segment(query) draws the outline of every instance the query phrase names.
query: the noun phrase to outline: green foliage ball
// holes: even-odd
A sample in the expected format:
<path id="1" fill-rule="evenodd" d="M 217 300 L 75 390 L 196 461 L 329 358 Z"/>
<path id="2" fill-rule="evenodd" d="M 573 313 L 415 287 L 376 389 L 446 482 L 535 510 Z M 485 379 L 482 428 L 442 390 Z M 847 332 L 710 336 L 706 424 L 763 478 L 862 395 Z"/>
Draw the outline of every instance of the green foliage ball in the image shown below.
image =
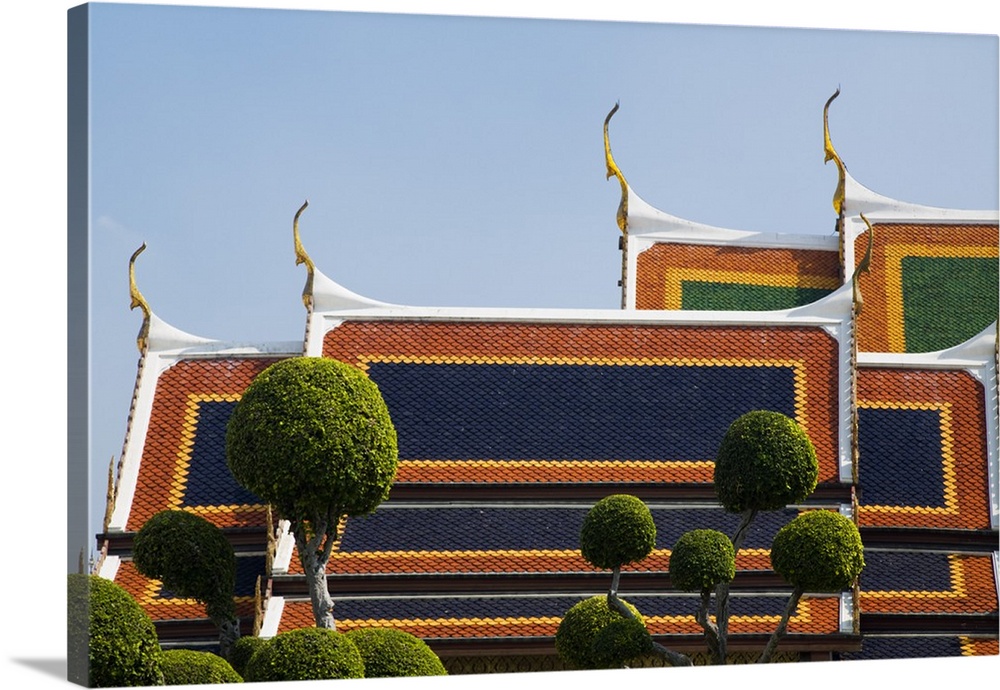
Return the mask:
<path id="1" fill-rule="evenodd" d="M 252 655 L 245 669 L 244 680 L 250 682 L 268 682 L 349 678 L 363 678 L 365 669 L 363 660 L 357 646 L 345 635 L 327 628 L 301 628 L 282 633 L 272 638 Z"/>
<path id="2" fill-rule="evenodd" d="M 718 531 L 709 529 L 697 529 L 685 533 L 678 539 L 671 553 L 668 566 L 670 578 L 674 586 L 683 591 L 697 591 L 710 590 L 722 583 L 731 581 L 735 576 L 735 553 L 732 542 L 728 536 Z"/>
<path id="3" fill-rule="evenodd" d="M 598 568 L 611 569 L 642 561 L 655 547 L 656 529 L 650 510 L 643 501 L 633 495 L 617 494 L 600 499 L 589 511 L 582 526 L 580 540 L 582 555 L 587 562 Z"/>
<path id="4" fill-rule="evenodd" d="M 817 510 L 801 514 L 778 531 L 771 546 L 771 561 L 773 569 L 789 583 L 807 592 L 838 592 L 849 588 L 864 567 L 863 546 L 859 532 L 853 521 L 836 512 L 824 510 Z"/>
<path id="5" fill-rule="evenodd" d="M 291 520 L 311 520 L 318 510 L 325 516 L 329 507 L 337 516 L 370 514 L 387 496 L 396 472 L 398 458 L 396 433 L 378 387 L 358 369 L 329 358 L 298 357 L 280 361 L 261 372 L 248 387 L 229 418 L 226 439 L 227 463 L 237 482 L 276 507 L 282 516 Z"/>
<path id="6" fill-rule="evenodd" d="M 184 685 L 218 683 L 242 683 L 243 679 L 226 660 L 219 656 L 210 652 L 181 649 L 172 649 L 163 651 L 163 672 L 166 685 Z"/>
<path id="7" fill-rule="evenodd" d="M 153 622 L 136 600 L 117 584 L 95 575 L 71 574 L 68 578 L 68 626 L 70 659 L 87 658 L 89 671 L 72 663 L 70 680 L 92 687 L 117 687 L 163 685 L 162 654 Z"/>
<path id="8" fill-rule="evenodd" d="M 358 628 L 344 634 L 358 647 L 364 662 L 366 678 L 386 677 L 439 676 L 447 675 L 447 671 L 439 658 L 423 640 L 407 632 L 391 628 Z"/>
<path id="9" fill-rule="evenodd" d="M 164 587 L 182 597 L 194 598 L 206 604 L 209 617 L 216 621 L 235 618 L 234 593 L 235 589 L 236 563 L 233 549 L 221 530 L 203 517 L 180 510 L 165 510 L 151 516 L 137 533 L 134 540 L 133 557 L 137 569 L 146 576 L 162 581 Z"/>
<path id="10" fill-rule="evenodd" d="M 653 643 L 652 638 L 644 624 L 637 619 L 621 618 L 606 625 L 598 631 L 592 643 L 591 662 L 594 668 L 620 668 L 630 660 L 653 652 Z"/>
<path id="11" fill-rule="evenodd" d="M 229 658 L 229 662 L 235 671 L 242 677 L 245 673 L 247 664 L 256 651 L 267 644 L 268 640 L 254 636 L 242 636 L 233 645 L 230 651 Z"/>
<path id="12" fill-rule="evenodd" d="M 606 595 L 598 595 L 577 603 L 566 612 L 556 632 L 555 642 L 558 655 L 566 664 L 579 669 L 592 669 L 599 668 L 593 652 L 596 638 L 603 628 L 610 624 L 627 618 L 617 611 L 609 607 Z M 631 603 L 624 602 L 640 622 L 644 624 L 643 618 Z"/>
<path id="13" fill-rule="evenodd" d="M 769 411 L 752 411 L 741 416 L 731 424 L 724 437 L 715 460 L 714 483 L 716 495 L 727 512 L 741 513 L 747 510 L 777 510 L 805 499 L 815 488 L 818 476 L 818 464 L 814 447 L 803 429 L 796 421 L 781 413 Z"/>

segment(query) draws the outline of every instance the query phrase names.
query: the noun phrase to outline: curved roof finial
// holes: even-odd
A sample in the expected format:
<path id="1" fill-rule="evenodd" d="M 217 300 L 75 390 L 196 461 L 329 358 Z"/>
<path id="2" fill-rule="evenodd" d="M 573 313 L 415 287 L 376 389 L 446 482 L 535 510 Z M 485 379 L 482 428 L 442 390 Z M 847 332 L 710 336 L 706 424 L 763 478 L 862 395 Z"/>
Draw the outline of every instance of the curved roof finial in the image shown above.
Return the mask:
<path id="1" fill-rule="evenodd" d="M 136 285 L 134 265 L 137 257 L 147 248 L 145 242 L 132 254 L 129 263 L 130 311 L 138 307 L 142 310 L 144 317 L 143 322 L 137 337 L 137 346 L 141 354 L 145 351 L 148 340 L 151 312 L 148 304 Z"/>
<path id="2" fill-rule="evenodd" d="M 859 287 L 859 281 L 860 273 L 869 273 L 872 255 L 874 228 L 862 212 L 860 216 L 867 226 L 868 234 L 868 241 L 865 253 L 855 270 L 852 277 L 853 296 L 856 307 L 856 313 L 860 315 L 863 305 L 863 299 Z"/>
<path id="3" fill-rule="evenodd" d="M 309 202 L 306 200 L 295 214 L 293 222 L 293 230 L 295 257 L 295 265 L 305 264 L 307 268 L 307 280 L 302 293 L 303 303 L 307 309 L 311 308 L 313 292 L 313 282 L 315 269 L 315 265 L 304 249 L 300 239 L 298 227 L 299 219 L 304 210 L 308 207 Z"/>
<path id="4" fill-rule="evenodd" d="M 617 101 L 615 105 L 611 110 L 604 121 L 604 141 L 607 173 L 605 178 L 609 180 L 612 176 L 616 176 L 621 186 L 622 195 L 621 200 L 616 216 L 617 222 L 620 229 L 624 233 L 627 227 L 628 205 L 628 188 L 627 183 L 622 173 L 614 161 L 611 151 L 608 132 L 609 124 L 610 120 L 620 107 Z"/>
<path id="5" fill-rule="evenodd" d="M 845 188 L 846 168 L 833 146 L 829 132 L 828 115 L 829 108 L 833 100 L 839 96 L 840 92 L 839 84 L 836 92 L 828 99 L 824 107 L 823 115 L 824 127 L 824 142 L 825 154 L 824 163 L 833 160 L 838 169 L 838 184 L 833 199 L 833 206 L 839 217 L 842 211 L 845 194 Z"/>

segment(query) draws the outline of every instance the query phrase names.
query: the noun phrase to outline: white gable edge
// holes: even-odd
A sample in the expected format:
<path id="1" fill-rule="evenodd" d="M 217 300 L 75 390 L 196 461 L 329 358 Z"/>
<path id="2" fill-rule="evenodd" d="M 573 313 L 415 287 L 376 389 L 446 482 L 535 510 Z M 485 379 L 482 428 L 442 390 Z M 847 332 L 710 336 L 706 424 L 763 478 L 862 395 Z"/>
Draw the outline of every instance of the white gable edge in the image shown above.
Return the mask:
<path id="1" fill-rule="evenodd" d="M 237 357 L 297 356 L 302 354 L 302 343 L 293 341 L 256 344 L 216 341 L 189 336 L 151 315 L 149 345 L 140 363 L 129 422 L 123 447 L 120 474 L 116 479 L 117 493 L 107 532 L 125 532 L 134 499 L 145 441 L 148 431 L 156 388 L 160 375 L 178 362 L 186 360 Z M 154 349 L 154 345 L 165 349 Z"/>

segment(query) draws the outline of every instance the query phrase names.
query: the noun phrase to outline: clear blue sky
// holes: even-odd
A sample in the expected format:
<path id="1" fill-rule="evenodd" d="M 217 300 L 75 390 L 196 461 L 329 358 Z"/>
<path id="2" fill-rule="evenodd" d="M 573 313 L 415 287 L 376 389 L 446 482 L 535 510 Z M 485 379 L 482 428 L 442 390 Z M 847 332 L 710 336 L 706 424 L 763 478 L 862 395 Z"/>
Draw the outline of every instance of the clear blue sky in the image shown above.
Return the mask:
<path id="1" fill-rule="evenodd" d="M 91 379 L 92 533 L 100 527 L 107 462 L 121 451 L 138 357 L 135 341 L 142 314 L 128 309 L 127 261 L 141 242 L 149 245 L 137 264 L 138 284 L 157 316 L 189 333 L 228 341 L 301 340 L 306 316 L 299 297 L 306 273 L 294 264 L 290 221 L 303 199 L 311 202 L 302 222 L 302 241 L 321 271 L 356 292 L 385 301 L 425 305 L 617 308 L 617 182 L 605 180 L 601 126 L 610 107 L 621 102 L 611 130 L 614 157 L 634 189 L 650 203 L 677 216 L 722 227 L 788 233 L 831 233 L 836 170 L 823 162 L 822 106 L 839 84 L 843 92 L 830 111 L 833 142 L 856 180 L 880 193 L 917 203 L 962 208 L 998 208 L 998 79 L 996 19 L 956 14 L 981 4 L 958 1 L 939 17 L 910 9 L 898 18 L 862 3 L 839 3 L 838 16 L 783 13 L 779 3 L 712 3 L 670 12 L 627 1 L 600 8 L 586 2 L 570 13 L 554 3 L 487 2 L 477 11 L 498 15 L 569 16 L 572 20 L 453 17 L 113 4 L 93 5 L 91 20 Z M 36 298 L 23 287 L 37 282 L 38 241 L 24 228 L 65 223 L 45 202 L 62 195 L 63 129 L 34 107 L 39 88 L 63 88 L 64 62 L 52 63 L 18 27 L 39 22 L 4 21 L 12 40 L 7 66 L 40 63 L 44 72 L 26 84 L 8 127 L 27 153 L 7 191 L 26 215 L 14 221 L 18 238 L 9 255 L 7 294 Z M 397 10 L 406 3 L 264 2 L 263 6 Z M 65 2 L 43 13 L 43 33 L 63 49 Z M 905 29 L 911 32 L 725 27 L 743 23 Z M 465 10 L 461 3 L 419 3 L 422 12 L 453 13 Z M 23 327 L 29 342 L 45 326 L 34 307 Z M 64 303 L 65 287 L 53 281 L 51 300 Z M 39 139 L 58 143 L 55 152 L 36 153 Z M 931 35 L 937 28 L 993 35 Z M 47 127 L 35 135 L 23 125 Z M 52 162 L 42 173 L 36 160 Z"/>

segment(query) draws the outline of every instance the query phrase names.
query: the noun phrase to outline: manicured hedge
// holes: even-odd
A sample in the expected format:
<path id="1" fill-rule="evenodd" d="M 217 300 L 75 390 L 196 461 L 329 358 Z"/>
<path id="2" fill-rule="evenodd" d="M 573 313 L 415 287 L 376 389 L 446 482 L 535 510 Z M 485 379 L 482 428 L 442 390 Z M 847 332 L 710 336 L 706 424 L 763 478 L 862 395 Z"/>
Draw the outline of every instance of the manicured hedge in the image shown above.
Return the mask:
<path id="1" fill-rule="evenodd" d="M 849 588 L 864 567 L 863 547 L 859 532 L 852 520 L 836 512 L 825 510 L 817 510 L 801 514 L 778 531 L 771 546 L 771 561 L 773 569 L 788 582 L 806 592 L 837 592 Z"/>
<path id="2" fill-rule="evenodd" d="M 707 529 L 697 529 L 684 533 L 673 546 L 669 561 L 669 574 L 672 584 L 683 591 L 698 591 L 709 590 L 724 582 L 730 582 L 735 577 L 735 554 L 732 542 L 728 536 L 715 530 Z"/>
<path id="3" fill-rule="evenodd" d="M 133 557 L 137 569 L 146 576 L 162 581 L 164 587 L 179 596 L 195 598 L 205 603 L 209 617 L 215 621 L 228 620 L 235 617 L 234 593 L 236 572 L 236 562 L 233 549 L 221 530 L 203 517 L 180 510 L 165 510 L 155 514 L 146 521 L 137 533 L 134 540 Z"/>
<path id="4" fill-rule="evenodd" d="M 779 412 L 757 410 L 744 414 L 731 424 L 724 437 L 715 460 L 714 475 L 714 487 L 719 501 L 728 512 L 741 513 L 748 509 L 763 510 L 777 510 L 805 499 L 815 488 L 818 476 L 818 464 L 814 447 L 803 429 L 795 420 Z"/>
<path id="5" fill-rule="evenodd" d="M 251 682 L 269 682 L 299 680 L 313 680 L 364 677 L 364 662 L 356 645 L 345 635 L 328 628 L 302 628 L 281 633 L 262 646 L 250 659 L 245 670 L 244 680 Z"/>
<path id="6" fill-rule="evenodd" d="M 581 552 L 585 560 L 596 567 L 604 569 L 611 569 L 640 561 L 647 557 L 655 546 L 656 528 L 649 508 L 637 497 L 624 494 L 615 494 L 603 498 L 592 507 L 585 518 L 580 535 Z"/>
<path id="7" fill-rule="evenodd" d="M 268 640 L 254 636 L 245 636 L 239 638 L 234 644 L 230 651 L 229 661 L 236 672 L 243 676 L 246 670 L 247 665 L 256 651 L 267 644 Z"/>
<path id="8" fill-rule="evenodd" d="M 447 671 L 438 657 L 423 640 L 407 632 L 391 628 L 357 628 L 345 634 L 358 648 L 364 661 L 366 678 L 384 677 L 429 676 L 447 675 Z"/>
<path id="9" fill-rule="evenodd" d="M 289 519 L 312 519 L 319 507 L 331 507 L 339 515 L 368 515 L 386 498 L 397 469 L 397 436 L 377 385 L 356 368 L 329 358 L 298 357 L 272 364 L 253 380 L 234 409 L 227 426 L 226 451 L 228 465 L 237 482 L 276 507 L 280 514 Z"/>
<path id="10" fill-rule="evenodd" d="M 219 656 L 210 652 L 181 649 L 173 649 L 163 651 L 163 672 L 166 685 L 184 685 L 218 683 L 242 683 L 243 679 L 226 660 Z"/>
<path id="11" fill-rule="evenodd" d="M 69 679 L 93 687 L 117 687 L 163 685 L 162 654 L 153 622 L 136 600 L 117 584 L 95 575 L 73 574 L 68 576 L 68 626 L 71 660 L 86 653 L 89 663 L 89 677 L 83 675 L 83 669 L 72 668 L 73 676 Z M 88 649 L 80 649 L 79 645 L 86 645 Z"/>
<path id="12" fill-rule="evenodd" d="M 627 618 L 620 613 L 609 607 L 606 595 L 598 595 L 579 602 L 569 609 L 564 616 L 556 632 L 555 641 L 557 653 L 564 662 L 578 669 L 590 669 L 599 668 L 594 653 L 595 640 L 602 629 L 611 623 Z M 632 611 L 640 623 L 644 623 L 642 617 L 634 606 L 625 602 L 626 606 Z"/>
<path id="13" fill-rule="evenodd" d="M 649 654 L 653 651 L 653 642 L 651 636 L 643 623 L 639 619 L 619 618 L 600 629 L 594 638 L 591 648 L 591 663 L 593 668 L 620 668 L 630 660 Z"/>

